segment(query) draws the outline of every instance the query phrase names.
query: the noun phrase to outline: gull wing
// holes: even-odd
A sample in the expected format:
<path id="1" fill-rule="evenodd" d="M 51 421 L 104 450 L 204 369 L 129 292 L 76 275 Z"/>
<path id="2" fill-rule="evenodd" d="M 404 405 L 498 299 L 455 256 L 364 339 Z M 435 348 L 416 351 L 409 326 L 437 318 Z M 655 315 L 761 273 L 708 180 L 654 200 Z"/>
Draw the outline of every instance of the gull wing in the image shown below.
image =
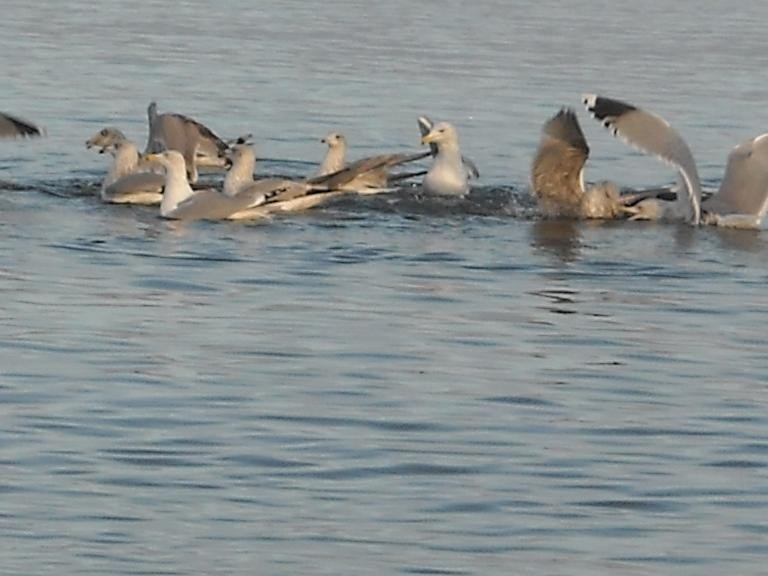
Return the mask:
<path id="1" fill-rule="evenodd" d="M 245 191 L 237 194 L 233 197 L 226 196 L 213 189 L 204 189 L 196 193 L 179 204 L 176 209 L 167 216 L 168 218 L 184 220 L 215 220 L 230 219 L 234 214 L 263 204 L 266 200 L 263 194 Z"/>
<path id="2" fill-rule="evenodd" d="M 543 127 L 541 140 L 534 157 L 531 173 L 531 183 L 532 189 L 543 211 L 549 215 L 577 216 L 585 193 L 583 179 L 584 166 L 589 155 L 589 147 L 582 131 L 575 113 L 572 109 L 564 108 L 546 122 Z"/>
<path id="3" fill-rule="evenodd" d="M 109 202 L 116 203 L 145 204 L 157 204 L 161 201 L 165 180 L 164 175 L 150 172 L 140 172 L 127 175 L 119 179 L 104 189 L 102 193 L 102 199 Z"/>
<path id="4" fill-rule="evenodd" d="M 738 145 L 729 153 L 725 174 L 718 192 L 712 197 L 703 203 L 703 209 L 720 215 L 737 214 L 756 216 L 759 222 L 764 216 L 768 207 L 768 134 L 763 134 Z"/>
<path id="5" fill-rule="evenodd" d="M 583 100 L 585 107 L 615 135 L 638 150 L 656 157 L 676 168 L 685 186 L 685 194 L 678 195 L 681 202 L 687 200 L 690 222 L 695 225 L 699 225 L 701 208 L 701 187 L 696 165 L 688 145 L 666 120 L 657 115 L 621 101 L 594 95 L 584 95 Z"/>
<path id="6" fill-rule="evenodd" d="M 39 136 L 43 133 L 40 128 L 34 124 L 21 118 L 0 112 L 0 137 L 7 137 L 11 138 L 20 137 L 30 137 Z"/>

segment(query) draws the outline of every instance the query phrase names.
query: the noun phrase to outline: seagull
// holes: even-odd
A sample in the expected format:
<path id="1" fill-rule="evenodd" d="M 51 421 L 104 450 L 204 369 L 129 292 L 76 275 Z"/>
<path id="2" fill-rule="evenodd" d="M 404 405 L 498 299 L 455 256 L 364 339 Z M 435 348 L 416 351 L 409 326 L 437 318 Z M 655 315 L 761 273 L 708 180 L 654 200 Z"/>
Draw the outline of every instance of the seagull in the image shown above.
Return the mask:
<path id="1" fill-rule="evenodd" d="M 174 113 L 157 114 L 157 102 L 151 102 L 148 107 L 149 134 L 145 154 L 161 152 L 165 150 L 176 150 L 184 156 L 189 179 L 193 184 L 198 178 L 197 166 L 210 166 L 223 167 L 226 161 L 224 155 L 229 145 L 208 128 L 197 121 L 185 115 Z"/>
<path id="2" fill-rule="evenodd" d="M 328 148 L 326 155 L 322 162 L 316 176 L 323 176 L 337 172 L 345 167 L 347 146 L 346 138 L 343 134 L 336 132 L 332 132 L 321 140 L 321 143 L 326 144 Z"/>
<path id="3" fill-rule="evenodd" d="M 0 112 L 0 137 L 5 138 L 28 137 L 33 137 L 42 135 L 41 129 L 37 126 L 30 122 L 8 114 Z"/>
<path id="4" fill-rule="evenodd" d="M 768 207 L 768 133 L 762 134 L 740 143 L 729 153 L 724 177 L 719 189 L 714 195 L 703 201 L 696 165 L 690 150 L 684 140 L 663 118 L 624 102 L 595 95 L 585 95 L 582 100 L 589 111 L 617 136 L 635 148 L 659 158 L 676 168 L 680 178 L 676 199 L 672 203 L 661 198 L 648 198 L 637 204 L 636 217 L 650 219 L 685 220 L 695 226 L 700 223 L 732 228 L 756 229 L 760 227 Z"/>
<path id="5" fill-rule="evenodd" d="M 228 219 L 239 211 L 248 209 L 266 202 L 267 196 L 257 191 L 253 192 L 246 191 L 230 196 L 224 194 L 212 189 L 193 191 L 188 181 L 184 156 L 176 150 L 167 150 L 163 152 L 146 155 L 145 160 L 157 163 L 165 168 L 165 189 L 160 206 L 160 214 L 162 218 L 182 220 L 198 220 L 202 219 L 215 220 Z"/>
<path id="6" fill-rule="evenodd" d="M 228 219 L 247 219 L 267 216 L 272 213 L 305 210 L 316 206 L 334 197 L 341 195 L 342 191 L 332 190 L 318 182 L 272 178 L 254 180 L 255 154 L 252 145 L 246 142 L 239 142 L 232 146 L 227 153 L 231 166 L 224 180 L 223 195 L 233 197 L 243 194 L 249 194 L 257 197 L 260 193 L 265 196 L 265 202 L 234 214 Z M 326 180 L 331 178 L 322 177 Z"/>
<path id="7" fill-rule="evenodd" d="M 424 178 L 422 184 L 424 191 L 429 194 L 451 196 L 464 196 L 470 192 L 469 178 L 479 176 L 476 165 L 462 156 L 459 146 L 457 132 L 454 126 L 446 122 L 434 124 L 426 117 L 421 116 L 418 121 L 422 136 L 422 144 L 429 144 L 431 153 L 434 157 L 433 163 Z"/>
<path id="8" fill-rule="evenodd" d="M 140 165 L 140 156 L 136 145 L 131 141 L 117 128 L 108 127 L 99 131 L 85 142 L 88 149 L 99 147 L 99 153 L 110 152 L 114 158 L 113 164 L 102 182 L 100 189 L 100 196 L 103 201 L 111 203 L 142 204 L 148 205 L 160 203 L 165 179 L 163 175 L 143 170 Z"/>
<path id="9" fill-rule="evenodd" d="M 673 206 L 668 207 L 668 212 L 676 219 L 686 220 L 693 225 L 699 225 L 701 217 L 701 185 L 696 165 L 688 145 L 666 120 L 655 114 L 621 101 L 590 94 L 582 96 L 583 102 L 589 112 L 616 136 L 638 150 L 656 157 L 677 170 L 679 180 L 678 184 L 680 192 Z"/>
<path id="10" fill-rule="evenodd" d="M 544 124 L 541 139 L 532 164 L 531 177 L 531 187 L 541 210 L 549 217 L 585 218 L 590 219 L 611 219 L 621 217 L 624 213 L 618 187 L 611 182 L 602 182 L 587 188 L 584 183 L 584 167 L 590 151 L 574 110 L 563 108 Z"/>
<path id="11" fill-rule="evenodd" d="M 320 141 L 328 145 L 328 150 L 314 180 L 322 181 L 324 177 L 333 178 L 331 187 L 341 190 L 355 191 L 360 194 L 372 194 L 391 191 L 397 183 L 413 177 L 426 174 L 422 171 L 396 174 L 390 174 L 389 169 L 398 166 L 424 158 L 430 154 L 429 152 L 413 154 L 386 154 L 363 158 L 347 165 L 346 160 L 347 142 L 345 136 L 338 132 L 332 132 Z"/>

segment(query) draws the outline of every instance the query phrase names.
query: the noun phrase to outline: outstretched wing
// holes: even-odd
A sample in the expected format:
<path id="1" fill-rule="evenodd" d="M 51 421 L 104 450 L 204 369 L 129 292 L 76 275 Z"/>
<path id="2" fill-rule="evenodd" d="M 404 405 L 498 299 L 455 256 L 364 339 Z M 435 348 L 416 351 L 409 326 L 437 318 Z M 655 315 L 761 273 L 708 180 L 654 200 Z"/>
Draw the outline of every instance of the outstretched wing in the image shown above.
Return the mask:
<path id="1" fill-rule="evenodd" d="M 40 136 L 42 133 L 39 127 L 30 122 L 11 115 L 0 112 L 0 137 L 8 137 L 12 138 L 19 137 L 29 137 Z"/>
<path id="2" fill-rule="evenodd" d="M 657 115 L 621 101 L 594 95 L 585 95 L 582 100 L 586 108 L 614 134 L 630 145 L 643 152 L 657 157 L 676 168 L 685 186 L 685 193 L 679 196 L 683 202 L 687 200 L 689 209 L 689 219 L 693 225 L 699 225 L 701 205 L 701 187 L 696 165 L 691 152 L 686 142 L 664 119 Z"/>
<path id="3" fill-rule="evenodd" d="M 531 180 L 532 189 L 543 211 L 549 215 L 575 216 L 579 214 L 581 203 L 584 196 L 583 169 L 589 154 L 589 148 L 574 111 L 570 109 L 562 109 L 544 124 L 542 137 L 532 163 Z"/>

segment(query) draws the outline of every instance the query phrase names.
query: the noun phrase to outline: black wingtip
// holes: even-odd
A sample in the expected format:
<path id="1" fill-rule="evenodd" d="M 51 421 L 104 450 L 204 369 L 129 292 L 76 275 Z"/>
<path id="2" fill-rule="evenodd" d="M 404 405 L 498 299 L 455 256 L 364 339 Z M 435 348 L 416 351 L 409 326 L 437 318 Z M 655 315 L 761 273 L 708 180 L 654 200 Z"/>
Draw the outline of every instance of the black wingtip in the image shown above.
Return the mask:
<path id="1" fill-rule="evenodd" d="M 593 95 L 585 95 L 582 100 L 588 111 L 593 114 L 595 118 L 602 121 L 606 121 L 607 126 L 612 119 L 616 119 L 632 111 L 637 110 L 635 106 L 619 100 Z"/>

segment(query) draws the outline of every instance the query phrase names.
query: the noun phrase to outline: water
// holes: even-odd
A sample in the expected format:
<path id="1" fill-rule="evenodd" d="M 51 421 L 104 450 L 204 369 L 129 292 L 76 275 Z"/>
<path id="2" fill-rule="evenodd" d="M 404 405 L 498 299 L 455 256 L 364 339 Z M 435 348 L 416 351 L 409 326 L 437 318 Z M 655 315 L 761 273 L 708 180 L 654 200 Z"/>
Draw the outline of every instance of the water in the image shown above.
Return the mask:
<path id="1" fill-rule="evenodd" d="M 562 105 L 577 105 L 580 92 L 596 91 L 642 104 L 667 116 L 691 143 L 707 187 L 717 187 L 729 147 L 764 130 L 764 3 L 706 0 L 693 7 L 664 3 L 462 2 L 175 3 L 176 20 L 168 20 L 169 3 L 31 3 L 5 2 L 0 32 L 3 108 L 45 125 L 47 139 L 0 144 L 0 545 L 2 574 L 648 574 L 763 574 L 768 547 L 768 378 L 764 372 L 768 243 L 762 233 L 643 224 L 546 222 L 538 219 L 526 191 L 529 164 L 542 122 Z M 192 113 L 226 136 L 254 131 L 263 173 L 304 174 L 324 153 L 318 140 L 331 129 L 346 131 L 353 155 L 417 148 L 416 115 L 452 120 L 483 176 L 472 202 L 444 205 L 398 196 L 341 203 L 313 213 L 256 225 L 162 223 L 150 209 L 100 206 L 90 194 L 105 170 L 104 159 L 84 150 L 84 140 L 105 124 L 118 125 L 141 143 L 145 136 L 145 107 L 155 97 L 162 109 Z M 592 153 L 587 177 L 645 186 L 671 180 L 670 171 L 629 151 L 582 114 Z"/>

